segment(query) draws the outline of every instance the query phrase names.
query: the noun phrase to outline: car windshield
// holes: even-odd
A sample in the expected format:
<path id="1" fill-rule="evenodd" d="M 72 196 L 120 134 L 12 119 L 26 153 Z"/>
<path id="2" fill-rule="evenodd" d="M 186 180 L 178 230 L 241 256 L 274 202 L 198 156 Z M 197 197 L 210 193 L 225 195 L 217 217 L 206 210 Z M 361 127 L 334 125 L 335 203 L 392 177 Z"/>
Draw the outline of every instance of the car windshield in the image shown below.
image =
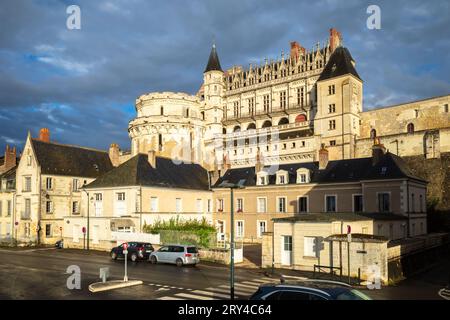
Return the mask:
<path id="1" fill-rule="evenodd" d="M 187 249 L 187 253 L 192 253 L 190 254 L 194 253 L 198 253 L 198 249 L 195 247 L 188 247 Z"/>
<path id="2" fill-rule="evenodd" d="M 352 289 L 348 290 L 343 290 L 337 293 L 336 298 L 336 300 L 372 300 L 370 297 L 360 291 L 359 291 L 355 289 Z"/>

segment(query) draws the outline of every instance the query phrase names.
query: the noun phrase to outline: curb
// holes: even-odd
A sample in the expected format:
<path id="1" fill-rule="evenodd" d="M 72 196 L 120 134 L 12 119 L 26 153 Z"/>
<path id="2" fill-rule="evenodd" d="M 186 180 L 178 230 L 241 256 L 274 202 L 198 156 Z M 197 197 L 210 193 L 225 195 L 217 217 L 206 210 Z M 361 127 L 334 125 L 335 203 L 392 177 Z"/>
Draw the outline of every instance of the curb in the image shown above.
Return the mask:
<path id="1" fill-rule="evenodd" d="M 89 285 L 89 291 L 94 293 L 99 292 L 111 290 L 128 287 L 139 285 L 143 284 L 143 282 L 139 280 L 131 280 L 126 282 L 122 280 L 111 280 L 113 281 L 108 281 L 104 283 L 102 282 L 92 283 L 94 284 Z"/>

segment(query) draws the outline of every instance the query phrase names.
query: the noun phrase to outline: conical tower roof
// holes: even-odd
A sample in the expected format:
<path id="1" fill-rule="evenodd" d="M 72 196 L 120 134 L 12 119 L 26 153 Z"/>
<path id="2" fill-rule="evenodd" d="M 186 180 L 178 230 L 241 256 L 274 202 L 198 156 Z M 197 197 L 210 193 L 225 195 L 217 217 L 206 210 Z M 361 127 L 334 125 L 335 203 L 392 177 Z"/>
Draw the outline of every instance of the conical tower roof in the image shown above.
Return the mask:
<path id="1" fill-rule="evenodd" d="M 215 44 L 213 44 L 209 57 L 208 62 L 206 68 L 204 72 L 215 71 L 222 71 L 220 64 L 219 58 L 218 57 L 216 48 Z"/>

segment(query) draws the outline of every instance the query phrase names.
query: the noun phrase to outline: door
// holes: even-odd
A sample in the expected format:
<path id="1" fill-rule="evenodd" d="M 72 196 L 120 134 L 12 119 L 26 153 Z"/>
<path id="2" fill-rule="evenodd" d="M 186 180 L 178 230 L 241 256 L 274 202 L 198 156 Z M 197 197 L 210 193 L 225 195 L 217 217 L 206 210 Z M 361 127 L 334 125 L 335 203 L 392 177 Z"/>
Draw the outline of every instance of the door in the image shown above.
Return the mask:
<path id="1" fill-rule="evenodd" d="M 216 226 L 217 228 L 217 241 L 224 241 L 225 239 L 225 225 L 224 221 L 220 220 L 217 220 Z"/>
<path id="2" fill-rule="evenodd" d="M 263 222 L 263 220 L 259 220 L 258 222 L 257 229 L 258 227 L 257 231 L 258 229 L 257 237 L 260 238 L 261 238 L 263 233 L 266 232 L 266 223 L 265 219 Z"/>
<path id="3" fill-rule="evenodd" d="M 159 249 L 157 253 L 157 257 L 158 261 L 163 262 L 167 262 L 168 258 L 169 251 L 169 247 L 165 246 Z"/>
<path id="4" fill-rule="evenodd" d="M 98 244 L 99 242 L 99 227 L 98 225 L 94 225 L 92 231 L 92 243 L 94 244 Z"/>
<path id="5" fill-rule="evenodd" d="M 282 236 L 282 251 L 281 264 L 283 265 L 287 265 L 287 266 L 291 265 L 292 261 L 292 236 Z"/>

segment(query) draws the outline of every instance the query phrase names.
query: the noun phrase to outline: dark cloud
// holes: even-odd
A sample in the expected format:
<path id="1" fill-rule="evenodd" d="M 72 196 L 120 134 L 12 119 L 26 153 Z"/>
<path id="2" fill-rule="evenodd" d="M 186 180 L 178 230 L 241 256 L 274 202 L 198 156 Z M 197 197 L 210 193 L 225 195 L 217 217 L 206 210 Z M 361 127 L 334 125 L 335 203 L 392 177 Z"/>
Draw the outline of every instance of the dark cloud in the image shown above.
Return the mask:
<path id="1" fill-rule="evenodd" d="M 450 85 L 448 75 L 450 59 L 449 6 L 448 1 L 375 1 L 286 1 L 241 0 L 189 1 L 174 0 L 161 2 L 140 0 L 65 1 L 49 0 L 43 1 L 11 0 L 3 1 L 0 12 L 0 153 L 6 143 L 23 143 L 29 129 L 35 136 L 40 127 L 50 127 L 53 138 L 62 142 L 104 148 L 114 141 L 128 149 L 127 124 L 134 115 L 133 102 L 141 94 L 153 91 L 184 91 L 195 94 L 202 81 L 202 75 L 213 37 L 216 41 L 223 68 L 237 64 L 262 63 L 265 58 L 275 58 L 289 50 L 289 41 L 297 40 L 308 49 L 327 40 L 329 27 L 338 28 L 357 63 L 357 69 L 365 83 L 365 108 L 369 108 L 449 93 Z M 81 6 L 82 29 L 74 31 L 66 30 L 66 7 L 74 3 Z M 381 6 L 382 30 L 366 29 L 367 7 L 370 3 Z"/>

